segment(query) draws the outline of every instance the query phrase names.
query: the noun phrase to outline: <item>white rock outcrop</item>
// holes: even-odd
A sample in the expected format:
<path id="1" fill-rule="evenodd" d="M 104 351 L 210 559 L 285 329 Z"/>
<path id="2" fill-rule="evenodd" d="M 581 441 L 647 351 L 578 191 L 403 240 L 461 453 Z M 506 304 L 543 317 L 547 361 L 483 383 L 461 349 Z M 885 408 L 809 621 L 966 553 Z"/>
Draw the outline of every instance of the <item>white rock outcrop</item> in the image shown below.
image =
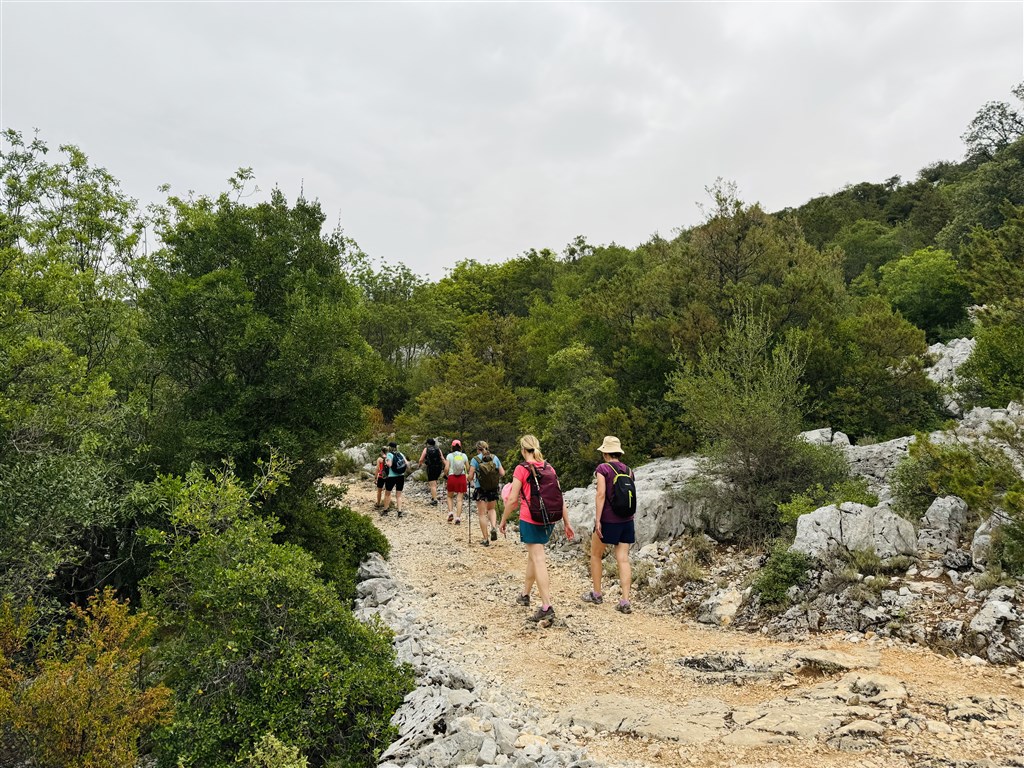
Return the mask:
<path id="1" fill-rule="evenodd" d="M 791 549 L 815 557 L 822 558 L 835 551 L 870 551 L 882 558 L 914 554 L 916 550 L 916 536 L 913 524 L 894 513 L 886 504 L 873 507 L 851 502 L 846 502 L 838 506 L 830 505 L 798 518 L 796 536 Z"/>

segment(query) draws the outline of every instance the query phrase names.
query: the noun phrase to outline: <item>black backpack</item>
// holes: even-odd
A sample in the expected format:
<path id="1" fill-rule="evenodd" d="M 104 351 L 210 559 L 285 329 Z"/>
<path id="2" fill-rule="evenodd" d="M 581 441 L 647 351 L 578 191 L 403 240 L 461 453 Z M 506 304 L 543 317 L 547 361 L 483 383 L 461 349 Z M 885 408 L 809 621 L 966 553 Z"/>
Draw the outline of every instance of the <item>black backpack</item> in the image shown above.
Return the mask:
<path id="1" fill-rule="evenodd" d="M 490 455 L 485 458 L 477 458 L 478 468 L 476 474 L 480 490 L 486 492 L 492 492 L 497 491 L 499 484 L 499 472 L 493 456 Z"/>
<path id="2" fill-rule="evenodd" d="M 407 468 L 407 460 L 401 452 L 395 450 L 392 455 L 392 460 L 391 471 L 397 475 L 404 475 Z"/>
<path id="3" fill-rule="evenodd" d="M 531 489 L 529 507 L 531 517 L 545 525 L 550 525 L 562 519 L 564 503 L 563 496 L 556 472 L 550 464 L 545 462 L 541 467 L 530 463 L 523 464 L 530 473 L 529 482 Z"/>
<path id="4" fill-rule="evenodd" d="M 626 519 L 633 517 L 636 511 L 636 491 L 634 479 L 632 473 L 627 467 L 625 473 L 620 472 L 614 464 L 608 463 L 614 474 L 609 488 L 606 488 L 606 494 L 610 501 L 613 514 L 619 517 Z"/>
<path id="5" fill-rule="evenodd" d="M 440 449 L 435 446 L 427 446 L 425 463 L 430 469 L 435 470 L 440 469 L 443 463 Z"/>

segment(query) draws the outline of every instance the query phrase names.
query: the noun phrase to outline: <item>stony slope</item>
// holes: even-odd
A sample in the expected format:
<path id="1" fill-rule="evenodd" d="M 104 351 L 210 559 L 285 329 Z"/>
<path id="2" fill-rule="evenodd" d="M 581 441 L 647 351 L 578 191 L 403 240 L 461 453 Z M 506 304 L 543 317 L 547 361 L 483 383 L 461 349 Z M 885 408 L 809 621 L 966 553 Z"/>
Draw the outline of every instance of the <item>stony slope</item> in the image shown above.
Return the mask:
<path id="1" fill-rule="evenodd" d="M 701 766 L 871 766 L 1024 765 L 1024 669 L 976 666 L 923 649 L 876 638 L 855 644 L 839 636 L 821 635 L 806 643 L 778 643 L 760 635 L 719 630 L 658 612 L 640 602 L 632 616 L 616 614 L 612 605 L 586 606 L 578 598 L 587 587 L 586 561 L 581 551 L 571 549 L 555 554 L 551 569 L 558 622 L 541 630 L 524 620 L 528 610 L 514 605 L 524 566 L 524 548 L 511 537 L 485 549 L 476 543 L 480 530 L 448 525 L 440 511 L 425 504 L 422 486 L 410 481 L 406 518 L 377 518 L 392 544 L 391 571 L 398 584 L 404 606 L 418 614 L 447 663 L 457 665 L 484 690 L 497 691 L 518 710 L 508 721 L 521 748 L 491 755 L 460 753 L 460 763 L 504 765 L 569 765 L 581 746 L 589 759 L 605 765 Z M 491 728 L 492 717 L 482 717 L 471 701 L 459 700 L 445 719 L 446 732 Z M 373 490 L 369 482 L 353 480 L 348 496 L 353 507 L 372 516 Z M 555 762 L 536 745 L 528 758 L 521 747 L 540 743 L 561 747 L 563 759 Z M 425 764 L 429 750 L 396 758 L 395 764 Z"/>

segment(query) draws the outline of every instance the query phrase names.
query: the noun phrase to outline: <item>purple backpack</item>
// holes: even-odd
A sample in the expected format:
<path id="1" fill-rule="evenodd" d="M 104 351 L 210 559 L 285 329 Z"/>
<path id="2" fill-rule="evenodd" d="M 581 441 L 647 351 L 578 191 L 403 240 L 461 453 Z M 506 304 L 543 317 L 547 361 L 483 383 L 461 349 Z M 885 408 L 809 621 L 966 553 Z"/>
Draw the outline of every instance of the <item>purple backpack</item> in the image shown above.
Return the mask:
<path id="1" fill-rule="evenodd" d="M 562 493 L 556 472 L 552 466 L 546 462 L 540 466 L 526 462 L 523 465 L 530 474 L 528 481 L 531 488 L 529 507 L 531 517 L 536 521 L 541 521 L 545 525 L 550 525 L 562 519 L 564 506 Z"/>

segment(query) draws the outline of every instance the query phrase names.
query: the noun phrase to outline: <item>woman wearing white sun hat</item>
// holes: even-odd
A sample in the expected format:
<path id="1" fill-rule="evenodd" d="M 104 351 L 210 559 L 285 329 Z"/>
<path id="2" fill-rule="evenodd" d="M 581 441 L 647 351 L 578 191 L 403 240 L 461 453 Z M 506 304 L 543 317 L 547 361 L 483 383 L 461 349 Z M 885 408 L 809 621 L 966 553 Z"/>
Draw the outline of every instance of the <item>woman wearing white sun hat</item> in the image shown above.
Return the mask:
<path id="1" fill-rule="evenodd" d="M 621 597 L 616 610 L 627 614 L 632 612 L 630 600 L 631 576 L 631 567 L 628 556 L 630 545 L 635 542 L 634 516 L 636 509 L 636 495 L 633 472 L 621 459 L 623 452 L 619 438 L 607 435 L 598 450 L 602 453 L 603 462 L 596 470 L 597 486 L 595 501 L 595 526 L 591 541 L 590 566 L 593 588 L 582 596 L 584 603 L 603 604 L 602 583 L 602 560 L 606 546 L 613 546 L 619 572 Z"/>

